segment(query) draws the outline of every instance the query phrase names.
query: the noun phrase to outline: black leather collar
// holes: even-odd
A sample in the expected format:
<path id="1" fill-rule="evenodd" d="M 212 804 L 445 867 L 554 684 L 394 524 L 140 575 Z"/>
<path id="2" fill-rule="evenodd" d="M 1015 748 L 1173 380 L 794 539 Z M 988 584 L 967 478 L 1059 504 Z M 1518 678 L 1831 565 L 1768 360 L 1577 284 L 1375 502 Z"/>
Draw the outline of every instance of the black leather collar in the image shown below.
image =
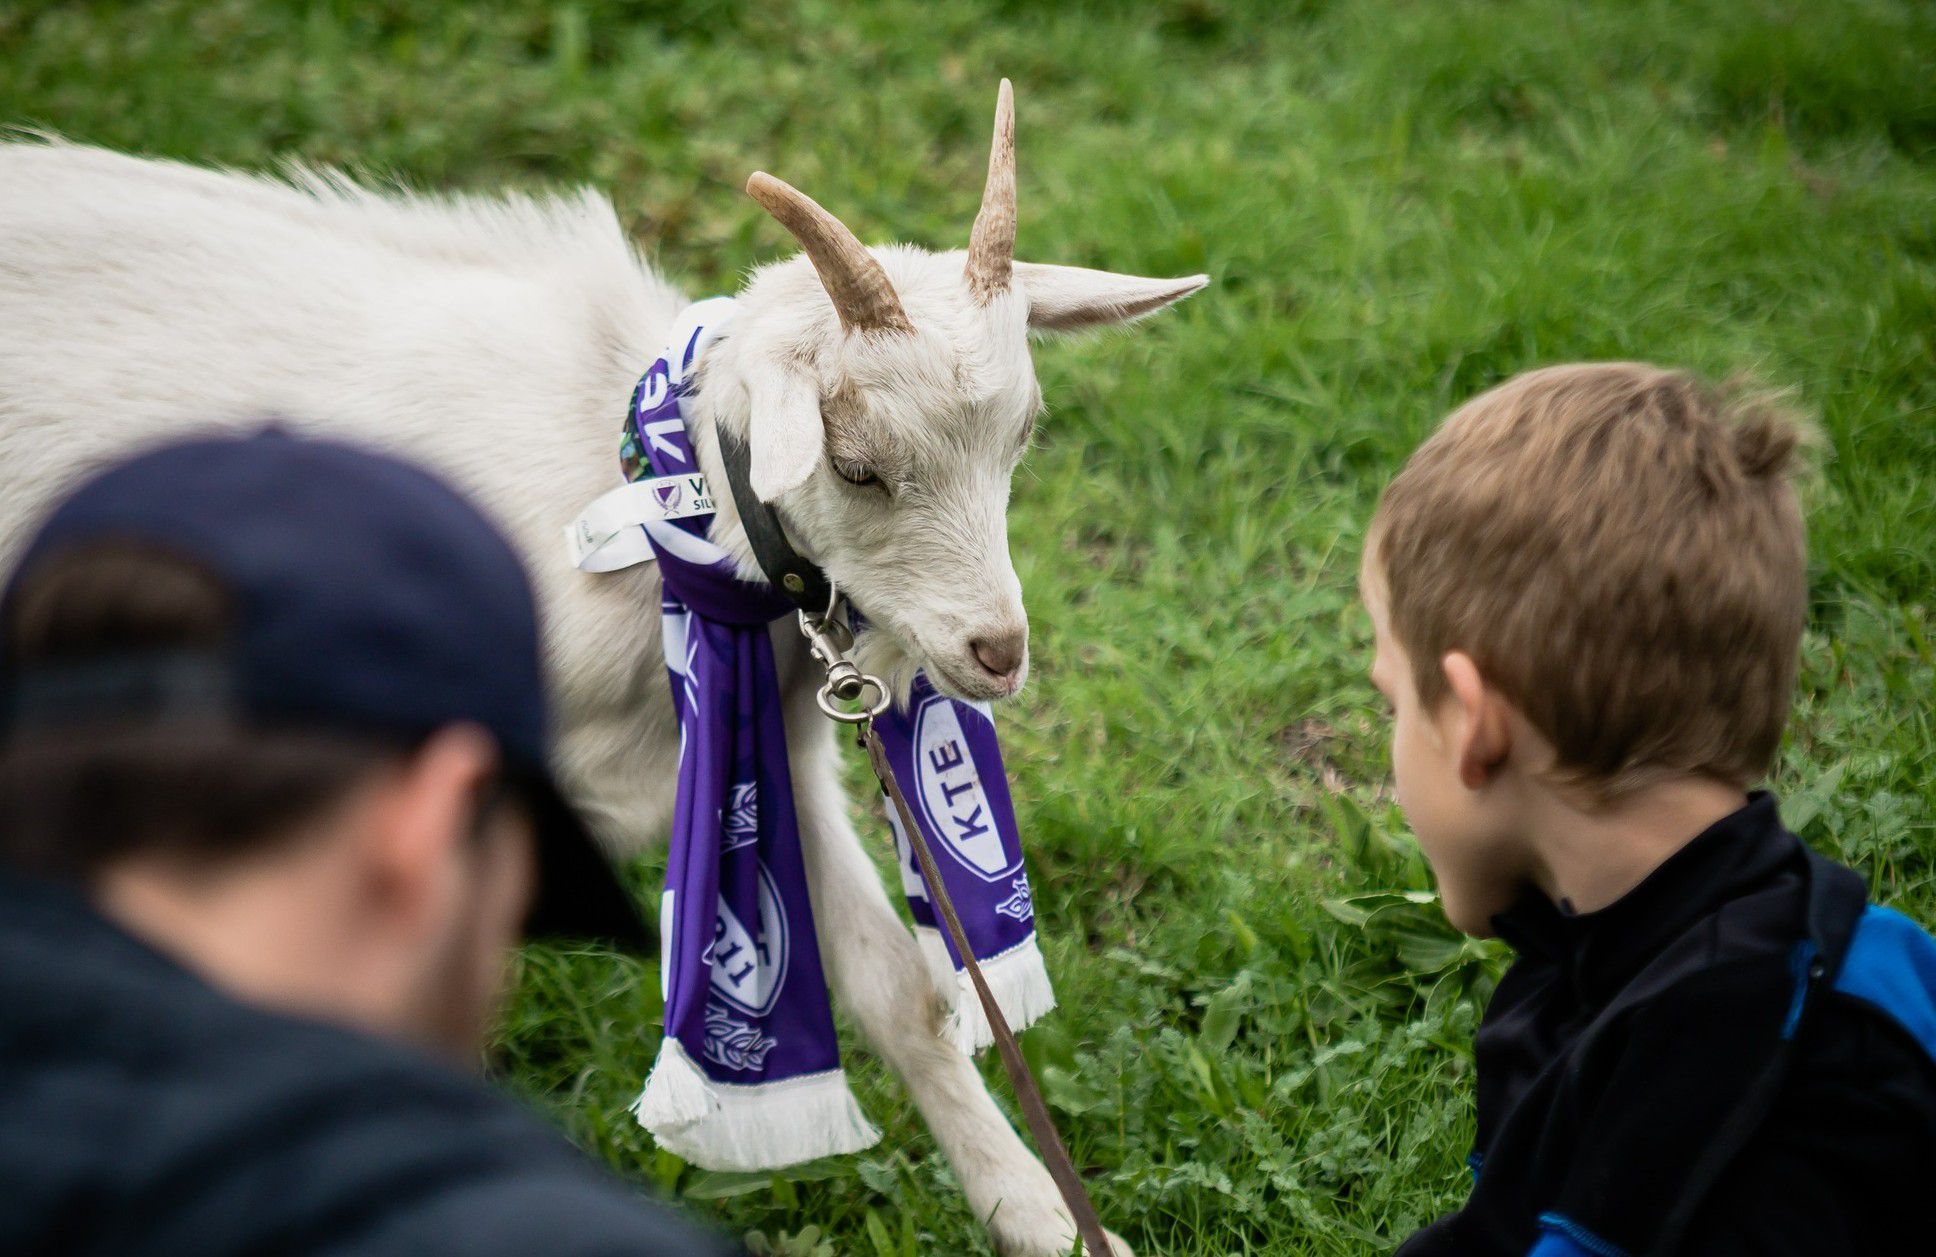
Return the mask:
<path id="1" fill-rule="evenodd" d="M 758 498 L 750 484 L 750 450 L 746 442 L 723 428 L 716 429 L 720 453 L 740 521 L 757 564 L 771 584 L 801 611 L 818 617 L 827 614 L 833 597 L 833 587 L 820 567 L 802 555 L 789 543 L 775 509 Z"/>

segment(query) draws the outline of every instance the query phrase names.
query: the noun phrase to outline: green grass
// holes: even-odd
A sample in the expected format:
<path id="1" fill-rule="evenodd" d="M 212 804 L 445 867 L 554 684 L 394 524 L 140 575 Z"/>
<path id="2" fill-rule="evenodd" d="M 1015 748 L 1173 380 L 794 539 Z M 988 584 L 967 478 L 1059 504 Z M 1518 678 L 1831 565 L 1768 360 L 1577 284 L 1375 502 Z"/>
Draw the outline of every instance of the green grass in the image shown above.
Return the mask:
<path id="1" fill-rule="evenodd" d="M 469 189 L 588 179 L 609 189 L 630 227 L 696 295 L 719 290 L 786 242 L 738 189 L 750 169 L 769 168 L 817 195 L 870 238 L 961 245 L 976 203 L 995 78 L 1019 86 L 1024 254 L 1148 273 L 1212 272 L 1216 287 L 1139 332 L 1038 351 L 1052 414 L 1017 487 L 1012 533 L 1035 624 L 1037 676 L 1005 719 L 1046 944 L 1064 1007 L 1026 1040 L 1106 1217 L 1144 1252 L 1357 1253 L 1398 1236 L 1459 1200 L 1470 1124 L 1470 1033 L 1500 957 L 1446 931 L 1393 806 L 1352 581 L 1361 529 L 1379 487 L 1448 406 L 1514 371 L 1559 359 L 1641 357 L 1788 386 L 1820 417 L 1832 455 L 1812 492 L 1812 612 L 1798 717 L 1776 779 L 1804 836 L 1867 871 L 1883 897 L 1927 919 L 1936 913 L 1931 693 L 1936 681 L 1936 10 L 1914 3 L 1646 2 L 1033 4 L 944 0 L 787 6 L 680 0 L 562 4 L 17 3 L 0 9 L 0 118 L 137 150 L 253 166 L 287 152 Z M 656 974 L 611 958 L 532 949 L 497 1051 L 502 1072 L 617 1169 L 782 1252 L 978 1252 L 986 1245 L 901 1091 L 856 1049 L 859 1088 L 887 1136 L 872 1154 L 771 1177 L 705 1175 L 652 1148 L 623 1111 L 655 1050 Z"/>

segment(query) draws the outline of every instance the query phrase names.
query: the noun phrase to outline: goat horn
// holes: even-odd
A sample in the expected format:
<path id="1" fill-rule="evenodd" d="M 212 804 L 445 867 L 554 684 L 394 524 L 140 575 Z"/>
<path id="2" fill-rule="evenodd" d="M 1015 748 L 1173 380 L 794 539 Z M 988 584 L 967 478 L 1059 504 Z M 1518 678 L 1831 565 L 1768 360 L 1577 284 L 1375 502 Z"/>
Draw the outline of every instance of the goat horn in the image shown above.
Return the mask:
<path id="1" fill-rule="evenodd" d="M 844 224 L 805 194 L 764 172 L 755 172 L 749 179 L 745 191 L 794 236 L 809 258 L 846 331 L 913 331 L 912 326 L 883 267 Z"/>
<path id="2" fill-rule="evenodd" d="M 1010 287 L 1017 225 L 1013 90 L 1010 81 L 1004 77 L 1000 83 L 987 176 L 981 207 L 973 226 L 965 270 L 971 292 L 984 304 Z"/>

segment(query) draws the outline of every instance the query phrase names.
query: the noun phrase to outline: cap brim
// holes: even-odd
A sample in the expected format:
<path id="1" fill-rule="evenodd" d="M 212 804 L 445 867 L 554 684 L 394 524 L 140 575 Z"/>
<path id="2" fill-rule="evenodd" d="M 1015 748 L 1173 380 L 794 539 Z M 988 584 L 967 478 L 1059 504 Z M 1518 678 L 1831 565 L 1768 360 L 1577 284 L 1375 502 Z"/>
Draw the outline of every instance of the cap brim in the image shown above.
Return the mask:
<path id="1" fill-rule="evenodd" d="M 547 775 L 532 774 L 520 782 L 531 810 L 536 837 L 536 891 L 525 929 L 530 939 L 600 943 L 645 956 L 656 954 L 657 942 L 640 917 L 637 905 L 582 820 Z"/>

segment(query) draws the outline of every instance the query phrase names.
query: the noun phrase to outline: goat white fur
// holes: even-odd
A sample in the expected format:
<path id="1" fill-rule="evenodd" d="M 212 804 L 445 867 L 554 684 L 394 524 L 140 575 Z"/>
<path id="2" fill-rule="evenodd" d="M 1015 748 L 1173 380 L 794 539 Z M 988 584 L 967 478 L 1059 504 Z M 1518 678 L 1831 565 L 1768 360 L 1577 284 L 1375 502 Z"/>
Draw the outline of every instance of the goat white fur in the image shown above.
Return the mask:
<path id="1" fill-rule="evenodd" d="M 687 300 L 633 252 L 607 199 L 588 190 L 554 198 L 448 198 L 376 193 L 335 174 L 298 171 L 283 179 L 211 171 L 50 141 L 0 144 L 0 560 L 9 560 L 50 497 L 88 468 L 195 429 L 253 427 L 269 416 L 395 450 L 441 470 L 493 513 L 524 552 L 545 609 L 548 664 L 562 711 L 559 774 L 607 843 L 622 853 L 661 839 L 670 816 L 679 744 L 661 661 L 656 565 L 593 577 L 566 567 L 558 539 L 576 510 L 615 483 L 617 430 L 633 385 Z M 873 249 L 915 330 L 847 333 L 806 257 L 764 266 L 745 284 L 733 330 L 703 361 L 692 437 L 703 467 L 722 488 L 714 432 L 723 424 L 750 435 L 757 492 L 780 508 L 796 543 L 863 607 L 876 627 L 859 648 L 869 667 L 906 677 L 916 665 L 961 697 L 1004 698 L 1023 683 L 1027 626 L 1004 532 L 1009 480 L 1040 405 L 1026 335 L 1139 318 L 1200 288 L 1205 279 L 1156 280 L 1018 262 L 1009 289 L 987 299 L 964 283 L 964 254 L 895 246 Z M 1050 1180 L 987 1094 L 974 1064 L 940 1035 L 944 998 L 849 822 L 833 736 L 810 699 L 816 682 L 791 622 L 774 627 L 814 916 L 833 992 L 909 1089 L 1001 1252 L 1065 1254 L 1075 1232 Z M 755 574 L 728 494 L 713 533 Z"/>

